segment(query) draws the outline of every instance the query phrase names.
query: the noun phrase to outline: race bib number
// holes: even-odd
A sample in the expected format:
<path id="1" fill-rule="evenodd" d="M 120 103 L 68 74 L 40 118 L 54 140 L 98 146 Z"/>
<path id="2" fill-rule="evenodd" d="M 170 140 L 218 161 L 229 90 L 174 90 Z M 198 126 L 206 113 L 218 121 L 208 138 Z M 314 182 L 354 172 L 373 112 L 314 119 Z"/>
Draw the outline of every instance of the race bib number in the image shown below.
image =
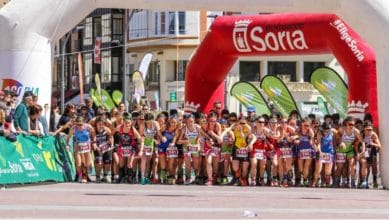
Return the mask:
<path id="1" fill-rule="evenodd" d="M 110 150 L 110 148 L 107 142 L 102 142 L 104 143 L 100 143 L 99 146 L 98 146 L 102 153 L 104 153 Z"/>
<path id="2" fill-rule="evenodd" d="M 331 154 L 329 153 L 322 153 L 321 159 L 320 157 L 322 163 L 332 163 L 331 156 Z"/>
<path id="3" fill-rule="evenodd" d="M 122 147 L 123 157 L 130 157 L 132 154 L 132 148 L 130 147 Z"/>
<path id="4" fill-rule="evenodd" d="M 217 147 L 212 147 L 212 156 L 219 157 L 221 153 L 221 148 Z"/>
<path id="5" fill-rule="evenodd" d="M 248 148 L 238 148 L 236 151 L 236 157 L 243 158 L 249 157 L 248 156 Z"/>
<path id="6" fill-rule="evenodd" d="M 299 152 L 299 158 L 302 159 L 311 159 L 312 157 L 311 153 L 311 149 L 301 149 Z"/>
<path id="7" fill-rule="evenodd" d="M 281 152 L 281 158 L 291 158 L 292 156 L 292 152 L 291 148 L 280 148 Z"/>
<path id="8" fill-rule="evenodd" d="M 167 156 L 167 158 L 177 158 L 178 156 L 178 151 L 177 147 L 170 147 L 172 148 L 167 148 L 166 152 Z"/>
<path id="9" fill-rule="evenodd" d="M 271 151 L 266 151 L 266 154 L 267 158 L 271 158 L 275 156 L 276 155 L 276 151 L 274 150 L 269 150 Z"/>
<path id="10" fill-rule="evenodd" d="M 153 153 L 153 148 L 148 146 L 144 146 L 144 152 L 146 156 L 151 156 Z"/>
<path id="11" fill-rule="evenodd" d="M 336 162 L 339 163 L 345 163 L 346 161 L 346 153 L 336 153 Z"/>
<path id="12" fill-rule="evenodd" d="M 88 143 L 78 143 L 78 145 L 77 145 L 79 148 L 79 153 L 89 153 L 90 151 L 90 144 Z"/>
<path id="13" fill-rule="evenodd" d="M 366 147 L 365 152 L 365 157 L 368 158 L 370 157 L 372 148 L 370 147 Z"/>
<path id="14" fill-rule="evenodd" d="M 257 149 L 255 149 L 254 159 L 255 158 L 258 160 L 262 160 L 266 159 L 265 156 L 265 150 Z"/>
<path id="15" fill-rule="evenodd" d="M 197 154 L 199 151 L 199 146 L 193 146 L 189 145 L 188 148 L 189 153 L 193 154 Z"/>

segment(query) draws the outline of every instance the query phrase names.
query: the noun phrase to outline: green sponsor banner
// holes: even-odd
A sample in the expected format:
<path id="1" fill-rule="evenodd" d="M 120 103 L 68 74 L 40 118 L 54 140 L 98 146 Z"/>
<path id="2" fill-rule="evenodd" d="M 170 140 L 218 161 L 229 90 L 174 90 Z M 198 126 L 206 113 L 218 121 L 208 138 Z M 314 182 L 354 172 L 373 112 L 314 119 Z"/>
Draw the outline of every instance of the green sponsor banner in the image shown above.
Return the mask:
<path id="1" fill-rule="evenodd" d="M 248 82 L 236 82 L 232 87 L 230 92 L 233 97 L 234 97 L 242 104 L 246 107 L 250 106 L 254 106 L 256 109 L 256 114 L 258 115 L 265 114 L 269 115 L 271 112 L 264 98 L 257 88 L 252 84 Z"/>
<path id="2" fill-rule="evenodd" d="M 0 137 L 0 184 L 29 183 L 43 181 L 55 181 L 62 182 L 65 180 L 64 176 L 63 163 L 60 159 L 56 149 L 56 142 L 55 138 L 51 136 L 38 138 L 34 136 L 25 136 L 19 135 L 16 142 L 10 142 L 3 137 Z"/>
<path id="3" fill-rule="evenodd" d="M 89 92 L 89 95 L 93 101 L 96 106 L 101 106 L 102 104 L 100 100 L 100 99 L 95 96 L 95 89 L 91 88 Z"/>
<path id="4" fill-rule="evenodd" d="M 330 114 L 329 113 L 328 109 L 326 105 L 326 104 L 322 98 L 323 97 L 318 96 L 317 99 L 317 103 L 319 108 L 324 115 Z"/>
<path id="5" fill-rule="evenodd" d="M 102 97 L 102 103 L 104 107 L 108 110 L 110 110 L 116 107 L 110 95 L 105 89 L 101 89 L 101 95 L 102 93 L 101 99 Z M 95 92 L 95 96 L 97 91 L 97 89 Z"/>
<path id="6" fill-rule="evenodd" d="M 261 82 L 260 86 L 267 95 L 271 101 L 272 101 L 275 107 L 283 116 L 288 117 L 291 111 L 295 110 L 299 112 L 297 105 L 290 92 L 282 80 L 281 80 L 275 76 L 271 75 L 266 75 Z"/>
<path id="7" fill-rule="evenodd" d="M 310 80 L 312 85 L 316 88 L 331 106 L 339 113 L 342 118 L 346 117 L 347 109 L 348 105 L 347 98 L 347 91 L 348 89 L 346 84 L 343 80 L 337 73 L 337 72 L 330 68 L 326 67 L 321 67 L 316 69 L 312 72 Z"/>
<path id="8" fill-rule="evenodd" d="M 118 90 L 114 90 L 112 94 L 112 98 L 116 105 L 119 106 L 119 105 L 122 101 L 123 97 L 123 93 L 122 92 Z"/>

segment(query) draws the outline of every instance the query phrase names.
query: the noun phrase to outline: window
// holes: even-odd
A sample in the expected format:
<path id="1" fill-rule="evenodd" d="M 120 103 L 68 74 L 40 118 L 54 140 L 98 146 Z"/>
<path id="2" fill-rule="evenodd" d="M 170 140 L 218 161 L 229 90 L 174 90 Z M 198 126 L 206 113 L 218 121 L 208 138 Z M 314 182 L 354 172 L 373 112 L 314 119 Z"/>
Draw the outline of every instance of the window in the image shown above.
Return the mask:
<path id="1" fill-rule="evenodd" d="M 130 27 L 129 35 L 129 39 L 136 38 L 142 38 L 147 37 L 148 25 L 147 20 L 148 22 L 148 17 L 147 19 L 148 14 L 146 10 L 142 10 L 144 11 L 135 12 L 131 20 L 130 19 L 129 29 Z"/>
<path id="2" fill-rule="evenodd" d="M 323 67 L 325 66 L 325 62 L 304 62 L 304 82 L 310 82 L 310 78 L 311 74 L 316 68 Z"/>
<path id="3" fill-rule="evenodd" d="M 121 71 L 121 65 L 122 61 L 120 56 L 114 56 L 113 54 L 112 59 L 112 82 L 120 82 Z"/>
<path id="4" fill-rule="evenodd" d="M 161 12 L 161 24 L 160 22 L 161 35 L 165 35 L 166 33 L 166 12 Z"/>
<path id="5" fill-rule="evenodd" d="M 260 63 L 257 61 L 240 61 L 239 64 L 239 73 L 240 81 L 259 81 L 260 77 Z"/>
<path id="6" fill-rule="evenodd" d="M 268 62 L 268 74 L 270 75 L 274 75 L 278 77 L 284 81 L 287 81 L 296 82 L 296 62 Z"/>
<path id="7" fill-rule="evenodd" d="M 175 34 L 175 14 L 177 13 L 173 12 L 169 12 L 168 14 L 169 28 L 169 34 Z"/>
<path id="8" fill-rule="evenodd" d="M 122 29 L 123 25 L 123 19 L 122 14 L 113 14 L 113 34 L 118 35 L 122 35 L 123 31 Z"/>
<path id="9" fill-rule="evenodd" d="M 154 83 L 159 83 L 159 71 L 160 73 L 159 66 L 159 61 L 152 61 L 149 66 L 148 73 L 146 77 L 146 82 L 147 84 Z"/>
<path id="10" fill-rule="evenodd" d="M 180 11 L 179 13 L 178 11 L 179 21 L 179 34 L 184 34 L 186 33 L 185 24 L 186 20 L 185 22 L 185 13 L 184 11 Z"/>
<path id="11" fill-rule="evenodd" d="M 101 61 L 101 65 L 102 83 L 110 83 L 111 81 L 111 51 L 107 50 L 109 51 L 101 51 L 101 57 L 102 55 Z"/>
<path id="12" fill-rule="evenodd" d="M 84 82 L 85 84 L 89 84 L 91 82 L 92 70 L 92 57 L 93 57 L 92 53 L 88 53 L 84 54 L 84 76 L 85 80 Z"/>
<path id="13" fill-rule="evenodd" d="M 101 17 L 97 17 L 93 18 L 94 31 L 94 35 L 92 36 L 97 37 L 101 37 L 102 35 L 102 25 L 101 21 L 102 23 Z"/>
<path id="14" fill-rule="evenodd" d="M 185 72 L 188 61 L 184 60 L 179 60 L 178 64 L 177 61 L 174 61 L 174 81 L 184 81 L 185 79 Z"/>
<path id="15" fill-rule="evenodd" d="M 154 23 L 155 35 L 159 35 L 160 31 L 159 26 L 159 12 L 155 12 L 154 15 Z"/>
<path id="16" fill-rule="evenodd" d="M 103 43 L 107 42 L 111 42 L 111 14 L 104 14 L 106 15 L 102 15 L 102 41 Z"/>
<path id="17" fill-rule="evenodd" d="M 85 31 L 83 45 L 87 46 L 88 45 L 92 45 L 92 18 L 90 17 L 85 19 Z"/>

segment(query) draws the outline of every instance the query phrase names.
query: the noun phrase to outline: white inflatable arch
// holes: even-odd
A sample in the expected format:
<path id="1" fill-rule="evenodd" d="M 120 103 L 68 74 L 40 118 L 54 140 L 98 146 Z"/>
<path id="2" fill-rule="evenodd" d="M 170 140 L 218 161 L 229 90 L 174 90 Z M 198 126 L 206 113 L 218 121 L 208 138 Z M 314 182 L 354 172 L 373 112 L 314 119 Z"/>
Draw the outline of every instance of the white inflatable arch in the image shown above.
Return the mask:
<path id="1" fill-rule="evenodd" d="M 389 65 L 388 43 L 389 39 L 388 6 L 388 0 L 329 0 L 325 1 L 319 0 L 247 0 L 244 5 L 242 1 L 230 0 L 136 0 L 131 1 L 125 0 L 20 0 L 13 0 L 0 10 L 0 79 L 4 81 L 2 87 L 13 86 L 16 91 L 21 93 L 25 90 L 37 90 L 36 85 L 48 85 L 44 88 L 39 88 L 40 104 L 50 103 L 51 97 L 51 75 L 54 43 L 81 21 L 82 19 L 96 8 L 138 8 L 149 9 L 229 11 L 285 12 L 334 13 L 345 21 L 367 42 L 374 48 L 377 59 L 377 78 L 378 92 L 377 96 L 382 98 L 378 103 L 380 125 L 379 129 L 383 150 L 380 155 L 382 180 L 384 186 L 388 189 L 389 169 L 388 149 L 389 143 Z"/>

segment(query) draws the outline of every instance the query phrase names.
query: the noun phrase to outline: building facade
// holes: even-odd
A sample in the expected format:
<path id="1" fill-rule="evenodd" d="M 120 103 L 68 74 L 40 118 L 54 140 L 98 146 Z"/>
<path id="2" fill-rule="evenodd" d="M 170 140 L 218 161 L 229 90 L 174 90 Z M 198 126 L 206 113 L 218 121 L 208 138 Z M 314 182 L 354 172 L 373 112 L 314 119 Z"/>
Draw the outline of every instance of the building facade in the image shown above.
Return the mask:
<path id="1" fill-rule="evenodd" d="M 61 86 L 62 56 L 64 56 L 65 76 L 64 84 L 65 88 L 65 101 L 69 101 L 80 93 L 79 82 L 79 75 L 78 54 L 81 54 L 83 65 L 83 81 L 84 93 L 88 93 L 91 88 L 96 88 L 94 77 L 98 73 L 101 80 L 101 87 L 109 91 L 117 89 L 122 91 L 123 65 L 124 37 L 123 20 L 125 10 L 117 9 L 96 9 L 78 24 L 79 25 L 65 35 L 55 46 L 55 58 L 53 68 L 53 81 L 52 85 L 53 97 L 59 97 Z"/>

